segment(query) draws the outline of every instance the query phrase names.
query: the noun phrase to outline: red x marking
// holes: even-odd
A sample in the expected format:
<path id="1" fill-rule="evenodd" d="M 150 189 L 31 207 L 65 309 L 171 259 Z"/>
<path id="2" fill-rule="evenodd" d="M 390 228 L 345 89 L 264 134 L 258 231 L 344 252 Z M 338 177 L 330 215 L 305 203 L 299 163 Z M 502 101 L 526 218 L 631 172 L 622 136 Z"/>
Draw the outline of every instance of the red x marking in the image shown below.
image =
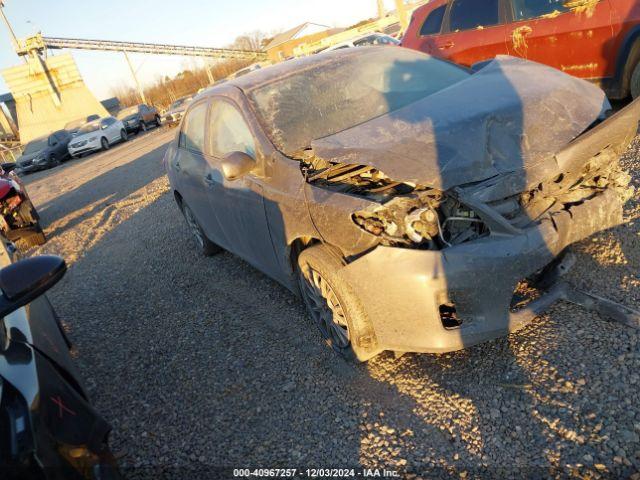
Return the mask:
<path id="1" fill-rule="evenodd" d="M 59 418 L 63 418 L 64 413 L 65 411 L 74 416 L 77 414 L 72 410 L 65 406 L 60 396 L 55 396 L 57 397 L 50 397 L 51 401 L 57 405 L 58 407 L 59 414 Z"/>

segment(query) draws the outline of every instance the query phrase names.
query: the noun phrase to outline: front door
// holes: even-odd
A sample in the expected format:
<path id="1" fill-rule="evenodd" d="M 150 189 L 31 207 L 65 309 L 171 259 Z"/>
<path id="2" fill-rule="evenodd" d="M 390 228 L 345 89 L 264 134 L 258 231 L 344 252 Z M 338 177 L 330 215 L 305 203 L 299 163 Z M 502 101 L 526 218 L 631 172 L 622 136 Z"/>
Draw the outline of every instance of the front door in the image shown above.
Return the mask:
<path id="1" fill-rule="evenodd" d="M 549 65 L 574 76 L 587 79 L 597 79 L 614 75 L 616 54 L 613 39 L 611 8 L 608 0 L 586 2 L 559 0 L 510 0 L 513 22 L 509 25 L 508 34 L 509 54 Z"/>
<path id="2" fill-rule="evenodd" d="M 214 100 L 211 105 L 209 124 L 209 140 L 207 160 L 209 170 L 206 180 L 210 206 L 220 228 L 211 240 L 243 258 L 256 267 L 265 272 L 277 271 L 278 267 L 267 223 L 263 193 L 263 179 L 252 173 L 234 181 L 226 180 L 222 172 L 222 165 L 225 155 L 239 150 L 257 159 L 256 142 L 247 123 L 236 106 L 229 101 L 223 100 Z"/>
<path id="3" fill-rule="evenodd" d="M 478 62 L 492 59 L 497 55 L 509 53 L 506 41 L 506 28 L 500 0 L 453 0 L 450 4 L 444 22 L 443 33 L 433 38 L 432 54 L 469 67 Z"/>

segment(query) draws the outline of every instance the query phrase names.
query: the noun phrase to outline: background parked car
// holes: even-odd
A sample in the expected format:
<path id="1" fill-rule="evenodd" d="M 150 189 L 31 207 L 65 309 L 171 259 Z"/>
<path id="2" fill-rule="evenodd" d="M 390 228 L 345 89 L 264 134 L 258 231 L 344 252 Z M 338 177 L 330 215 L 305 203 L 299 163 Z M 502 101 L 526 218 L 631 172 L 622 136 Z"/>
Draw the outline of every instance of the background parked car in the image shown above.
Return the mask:
<path id="1" fill-rule="evenodd" d="M 8 239 L 13 242 L 18 242 L 26 247 L 44 244 L 46 239 L 39 222 L 39 216 L 27 193 L 25 188 L 18 176 L 13 173 L 16 164 L 8 163 L 0 165 L 0 232 Z"/>
<path id="2" fill-rule="evenodd" d="M 415 11 L 410 25 L 402 41 L 403 46 L 441 57 L 466 66 L 504 54 L 517 56 L 549 65 L 575 76 L 596 82 L 605 90 L 610 98 L 623 98 L 631 94 L 634 98 L 640 95 L 640 2 L 631 0 L 574 1 L 554 0 L 435 0 Z"/>
<path id="3" fill-rule="evenodd" d="M 101 119 L 100 115 L 94 114 L 70 122 L 65 125 L 64 130 L 68 131 L 71 135 L 75 135 L 81 127 L 90 122 Z"/>
<path id="4" fill-rule="evenodd" d="M 0 462 L 3 478 L 61 478 L 112 479 L 119 478 L 117 467 L 107 443 L 110 426 L 92 407 L 74 366 L 69 350 L 71 345 L 54 310 L 44 294 L 63 277 L 67 265 L 58 257 L 36 257 L 20 261 L 11 245 L 0 238 L 0 373 Z"/>
<path id="5" fill-rule="evenodd" d="M 86 153 L 101 150 L 108 150 L 112 144 L 126 141 L 128 136 L 123 122 L 113 117 L 108 117 L 89 123 L 79 129 L 77 136 L 73 138 L 68 147 L 70 155 L 74 157 L 80 156 Z"/>
<path id="6" fill-rule="evenodd" d="M 69 155 L 67 147 L 72 137 L 66 130 L 60 130 L 49 135 L 33 140 L 26 145 L 22 155 L 16 162 L 17 166 L 16 171 L 17 174 L 27 173 L 52 167 L 69 158 Z"/>
<path id="7" fill-rule="evenodd" d="M 193 100 L 193 96 L 187 96 L 179 99 L 174 102 L 167 111 L 163 114 L 162 119 L 162 123 L 170 125 L 174 125 L 180 122 L 187 108 Z"/>
<path id="8" fill-rule="evenodd" d="M 117 118 L 123 122 L 127 133 L 136 133 L 147 130 L 151 126 L 159 127 L 161 124 L 160 116 L 156 108 L 145 104 L 140 104 L 124 109 L 118 113 Z"/>
<path id="9" fill-rule="evenodd" d="M 389 45 L 396 46 L 400 44 L 400 41 L 388 35 L 381 33 L 374 33 L 352 39 L 348 41 L 340 43 L 324 50 L 325 51 L 331 51 L 346 48 L 348 48 L 377 45 Z"/>

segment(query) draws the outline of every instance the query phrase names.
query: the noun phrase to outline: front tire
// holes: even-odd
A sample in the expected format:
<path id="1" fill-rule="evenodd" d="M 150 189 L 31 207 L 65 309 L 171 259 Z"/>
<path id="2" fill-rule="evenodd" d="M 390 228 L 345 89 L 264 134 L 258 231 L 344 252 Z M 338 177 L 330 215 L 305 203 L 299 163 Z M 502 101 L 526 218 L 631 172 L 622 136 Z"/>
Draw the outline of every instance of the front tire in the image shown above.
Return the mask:
<path id="1" fill-rule="evenodd" d="M 350 363 L 354 363 L 366 361 L 381 352 L 372 350 L 376 343 L 364 310 L 358 298 L 340 271 L 345 267 L 338 257 L 323 245 L 316 245 L 302 252 L 298 259 L 298 278 L 300 291 L 310 316 L 318 327 L 326 343 L 337 353 Z M 366 345 L 361 346 L 357 343 L 366 338 Z"/>
<path id="2" fill-rule="evenodd" d="M 204 256 L 210 257 L 221 252 L 222 248 L 209 240 L 188 205 L 181 203 L 180 206 L 187 223 L 195 241 L 198 252 Z"/>
<path id="3" fill-rule="evenodd" d="M 640 97 L 640 62 L 638 62 L 631 76 L 630 83 L 630 93 L 633 99 Z"/>
<path id="4" fill-rule="evenodd" d="M 147 127 L 146 123 L 142 120 L 141 119 L 139 129 L 139 133 L 142 133 L 147 131 Z"/>
<path id="5" fill-rule="evenodd" d="M 156 116 L 155 119 L 155 124 L 157 128 L 160 128 L 161 124 L 161 120 L 159 116 Z"/>
<path id="6" fill-rule="evenodd" d="M 106 137 L 102 137 L 101 140 L 101 150 L 104 151 L 109 150 L 110 147 L 109 142 Z"/>
<path id="7" fill-rule="evenodd" d="M 52 167 L 54 167 L 59 166 L 61 162 L 57 158 L 54 154 L 51 154 L 49 158 L 49 162 Z"/>
<path id="8" fill-rule="evenodd" d="M 128 140 L 128 136 L 126 130 L 122 129 L 120 133 L 121 141 L 122 142 L 126 142 Z"/>

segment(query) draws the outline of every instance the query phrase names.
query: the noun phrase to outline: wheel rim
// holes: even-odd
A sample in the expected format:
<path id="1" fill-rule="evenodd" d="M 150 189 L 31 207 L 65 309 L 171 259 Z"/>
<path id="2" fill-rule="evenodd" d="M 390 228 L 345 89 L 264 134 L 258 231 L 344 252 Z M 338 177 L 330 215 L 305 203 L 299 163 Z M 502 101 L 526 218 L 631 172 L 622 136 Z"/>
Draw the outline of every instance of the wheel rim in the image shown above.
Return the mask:
<path id="1" fill-rule="evenodd" d="M 142 131 L 146 131 L 147 129 L 146 124 L 143 122 L 141 122 L 141 129 Z"/>
<path id="2" fill-rule="evenodd" d="M 196 220 L 191 211 L 188 207 L 184 207 L 184 214 L 189 227 L 197 243 L 200 248 L 204 248 L 204 238 L 201 230 Z"/>
<path id="3" fill-rule="evenodd" d="M 107 150 L 109 147 L 108 141 L 104 138 L 101 140 L 102 148 L 105 150 Z"/>
<path id="4" fill-rule="evenodd" d="M 343 349 L 349 347 L 350 343 L 350 335 L 344 310 L 338 298 L 330 284 L 323 278 L 321 274 L 309 266 L 307 266 L 306 270 L 303 274 L 301 280 L 301 288 L 303 297 L 313 319 L 319 327 L 321 332 L 325 338 L 334 348 Z"/>

